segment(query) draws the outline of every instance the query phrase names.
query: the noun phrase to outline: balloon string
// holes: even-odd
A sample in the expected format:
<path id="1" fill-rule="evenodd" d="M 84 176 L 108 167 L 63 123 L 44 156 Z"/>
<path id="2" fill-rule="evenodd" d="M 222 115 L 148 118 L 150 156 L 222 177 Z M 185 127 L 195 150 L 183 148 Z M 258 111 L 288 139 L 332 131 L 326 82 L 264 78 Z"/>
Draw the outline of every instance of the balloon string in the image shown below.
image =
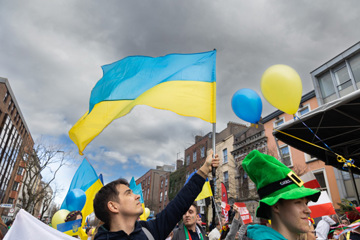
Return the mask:
<path id="1" fill-rule="evenodd" d="M 295 113 L 294 115 L 294 119 L 297 118 L 302 124 L 303 122 L 303 125 L 309 129 L 311 133 L 313 133 L 314 136 L 326 146 L 324 147 L 326 147 L 332 152 L 334 151 L 321 139 L 315 134 L 313 130 L 309 127 L 308 126 L 303 120 L 302 122 L 302 118 L 301 120 Z"/>
<path id="2" fill-rule="evenodd" d="M 347 167 L 352 167 L 356 168 L 360 170 L 359 166 L 358 168 L 354 163 L 354 160 L 350 159 L 349 160 L 345 159 L 346 158 L 339 154 L 333 151 L 317 145 L 313 143 L 309 142 L 305 140 L 292 135 L 284 132 L 280 130 L 276 129 L 273 129 L 276 131 L 293 138 L 306 143 L 310 145 L 314 146 L 323 150 L 328 151 L 332 153 L 337 156 L 337 161 L 340 163 L 344 163 L 343 168 L 345 170 L 347 170 Z"/>

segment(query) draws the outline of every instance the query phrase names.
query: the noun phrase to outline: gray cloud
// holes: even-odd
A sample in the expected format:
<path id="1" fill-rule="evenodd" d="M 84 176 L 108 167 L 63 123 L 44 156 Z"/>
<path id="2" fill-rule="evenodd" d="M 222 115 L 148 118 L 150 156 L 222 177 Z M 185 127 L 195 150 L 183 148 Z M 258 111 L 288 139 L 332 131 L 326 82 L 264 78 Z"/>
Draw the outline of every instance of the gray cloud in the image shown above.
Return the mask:
<path id="1" fill-rule="evenodd" d="M 290 1 L 286 0 L 266 1 L 159 1 L 114 1 L 69 1 L 14 0 L 1 2 L 0 11 L 0 76 L 8 78 L 16 96 L 31 132 L 34 136 L 47 135 L 55 138 L 66 135 L 71 126 L 87 111 L 91 89 L 102 76 L 101 66 L 118 60 L 129 55 L 140 55 L 159 56 L 175 52 L 183 53 L 207 51 L 217 48 L 217 129 L 222 131 L 228 121 L 240 122 L 231 109 L 231 97 L 239 88 L 252 88 L 261 95 L 260 80 L 263 72 L 271 65 L 280 63 L 289 65 L 297 70 L 303 81 L 303 94 L 311 90 L 312 86 L 309 72 L 352 45 L 359 41 L 358 23 L 359 19 L 359 6 L 356 0 L 340 1 L 319 0 Z M 163 163 L 174 163 L 178 152 L 183 155 L 184 150 L 194 142 L 194 135 L 211 131 L 211 125 L 199 119 L 182 117 L 170 112 L 138 106 L 128 115 L 115 121 L 88 146 L 89 158 L 97 164 L 106 162 L 109 166 L 120 164 L 129 169 L 129 159 L 150 168 Z M 263 116 L 276 110 L 263 99 L 264 108 Z"/>

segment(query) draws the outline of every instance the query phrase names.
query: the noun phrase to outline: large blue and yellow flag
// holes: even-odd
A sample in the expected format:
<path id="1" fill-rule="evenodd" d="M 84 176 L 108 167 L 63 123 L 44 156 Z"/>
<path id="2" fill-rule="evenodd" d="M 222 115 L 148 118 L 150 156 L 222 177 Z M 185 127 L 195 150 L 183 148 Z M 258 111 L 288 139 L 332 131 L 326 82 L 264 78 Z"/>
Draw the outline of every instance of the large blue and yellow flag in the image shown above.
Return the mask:
<path id="1" fill-rule="evenodd" d="M 69 188 L 68 193 L 74 189 L 80 189 L 84 191 L 86 195 L 86 201 L 84 206 L 81 212 L 83 216 L 82 221 L 82 227 L 85 223 L 86 217 L 93 212 L 93 200 L 95 197 L 96 193 L 100 190 L 103 185 L 100 180 L 96 172 L 89 162 L 85 158 L 75 173 Z M 61 206 L 61 209 L 67 209 L 66 198 L 65 198 Z"/>
<path id="2" fill-rule="evenodd" d="M 207 198 L 213 196 L 209 180 L 206 177 L 206 180 L 203 186 L 202 190 L 199 194 L 195 200 L 196 201 Z M 190 179 L 197 171 L 195 170 L 194 172 L 190 174 L 186 181 L 184 185 L 187 184 L 187 183 Z"/>
<path id="3" fill-rule="evenodd" d="M 142 56 L 130 56 L 109 65 L 102 66 L 103 76 L 96 84 L 91 93 L 89 111 L 79 119 L 77 123 L 70 129 L 69 136 L 78 147 L 81 155 L 87 145 L 108 125 L 114 120 L 128 114 L 135 105 L 147 105 L 155 108 L 169 110 L 181 115 L 195 117 L 199 118 L 211 123 L 216 123 L 216 50 L 207 52 L 190 54 L 171 54 L 157 58 Z"/>

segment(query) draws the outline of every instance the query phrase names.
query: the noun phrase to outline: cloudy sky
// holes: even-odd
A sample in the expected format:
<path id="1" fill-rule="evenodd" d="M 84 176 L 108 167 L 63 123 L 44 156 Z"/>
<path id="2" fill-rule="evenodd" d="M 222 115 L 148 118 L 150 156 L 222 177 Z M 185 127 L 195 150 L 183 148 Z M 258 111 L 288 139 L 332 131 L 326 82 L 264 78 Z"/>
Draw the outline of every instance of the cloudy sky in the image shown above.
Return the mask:
<path id="1" fill-rule="evenodd" d="M 161 56 L 170 53 L 187 53 L 208 51 L 217 48 L 217 130 L 221 132 L 229 121 L 241 122 L 231 110 L 231 97 L 240 88 L 253 88 L 261 97 L 260 80 L 265 69 L 275 64 L 287 64 L 294 68 L 303 80 L 303 95 L 313 89 L 310 72 L 359 41 L 360 6 L 358 0 L 336 1 L 332 0 L 302 1 L 276 0 L 257 0 L 253 1 L 235 0 L 224 1 L 206 0 L 186 0 L 182 1 L 154 0 L 131 1 L 119 0 L 93 1 L 85 0 L 2 0 L 0 4 L 0 77 L 7 78 L 15 95 L 27 124 L 34 139 L 45 138 L 64 144 L 77 155 L 75 166 L 61 170 L 58 180 L 67 190 L 73 175 L 82 159 L 68 136 L 69 129 L 88 109 L 91 89 L 102 76 L 101 66 L 131 55 Z M 163 164 L 174 164 L 178 156 L 183 157 L 185 149 L 193 143 L 195 135 L 211 132 L 211 125 L 199 119 L 180 116 L 174 113 L 138 105 L 130 114 L 113 122 L 84 151 L 85 155 L 98 172 L 103 174 L 106 182 L 122 177 L 140 176 L 150 169 Z M 276 110 L 262 97 L 264 107 L 262 117 Z"/>

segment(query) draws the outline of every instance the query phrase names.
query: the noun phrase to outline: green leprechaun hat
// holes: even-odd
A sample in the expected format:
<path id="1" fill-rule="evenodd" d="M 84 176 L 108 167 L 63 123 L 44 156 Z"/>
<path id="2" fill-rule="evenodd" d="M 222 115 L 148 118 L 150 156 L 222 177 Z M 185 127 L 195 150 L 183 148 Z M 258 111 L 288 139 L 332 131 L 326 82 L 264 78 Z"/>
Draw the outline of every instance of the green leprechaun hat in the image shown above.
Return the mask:
<path id="1" fill-rule="evenodd" d="M 260 198 L 260 202 L 256 212 L 256 216 L 265 219 L 270 219 L 269 211 L 269 207 L 277 203 L 280 199 L 291 200 L 306 197 L 311 201 L 316 202 L 320 195 L 320 191 L 315 189 L 311 189 L 303 187 L 303 181 L 290 169 L 274 157 L 261 153 L 257 150 L 252 150 L 245 158 L 242 163 L 244 169 L 255 184 Z"/>

